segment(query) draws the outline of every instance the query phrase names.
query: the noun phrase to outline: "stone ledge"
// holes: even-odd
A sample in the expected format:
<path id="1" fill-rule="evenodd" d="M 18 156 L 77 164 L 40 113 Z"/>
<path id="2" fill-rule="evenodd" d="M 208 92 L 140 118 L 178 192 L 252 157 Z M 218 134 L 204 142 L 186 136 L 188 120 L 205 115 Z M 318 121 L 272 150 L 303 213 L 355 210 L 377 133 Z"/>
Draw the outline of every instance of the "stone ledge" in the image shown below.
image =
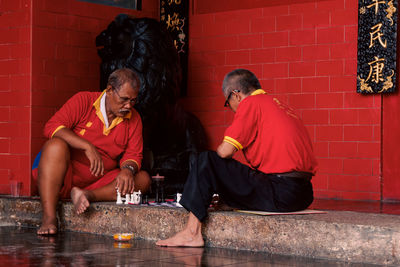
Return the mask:
<path id="1" fill-rule="evenodd" d="M 261 216 L 231 212 L 212 212 L 204 225 L 203 233 L 206 240 L 206 246 L 266 252 L 315 258 L 330 259 L 364 263 L 400 265 L 400 216 L 340 211 L 330 211 L 325 214 L 269 216 Z M 134 232 L 136 238 L 155 240 L 168 237 L 183 228 L 188 215 L 184 209 L 178 209 L 162 207 L 145 207 L 118 205 L 111 203 L 93 203 L 86 213 L 78 216 L 73 213 L 73 205 L 69 202 L 62 202 L 59 209 L 60 227 L 65 230 L 111 235 L 118 232 Z M 41 210 L 39 201 L 34 199 L 26 199 L 0 198 L 0 224 L 10 223 L 27 226 L 38 226 L 40 222 Z"/>

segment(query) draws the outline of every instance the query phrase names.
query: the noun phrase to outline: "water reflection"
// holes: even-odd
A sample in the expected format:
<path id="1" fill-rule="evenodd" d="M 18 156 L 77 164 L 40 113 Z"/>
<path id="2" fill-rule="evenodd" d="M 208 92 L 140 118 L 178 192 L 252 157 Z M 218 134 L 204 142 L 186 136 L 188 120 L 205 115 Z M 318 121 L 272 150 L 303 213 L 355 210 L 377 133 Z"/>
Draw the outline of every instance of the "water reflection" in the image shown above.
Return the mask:
<path id="1" fill-rule="evenodd" d="M 202 259 L 203 257 L 204 252 L 204 248 L 179 248 L 157 247 L 158 251 L 163 251 L 169 253 L 171 256 L 169 262 L 173 264 L 179 264 L 179 266 L 185 266 L 183 267 L 194 266 L 204 266 Z"/>
<path id="2" fill-rule="evenodd" d="M 106 236 L 72 232 L 61 232 L 54 236 L 36 236 L 36 229 L 28 228 L 20 228 L 12 226 L 0 226 L 0 266 L 79 266 L 83 267 L 90 266 L 152 266 L 160 266 L 164 267 L 177 266 L 225 266 L 236 267 L 290 266 L 374 266 L 365 264 L 355 264 L 340 262 L 311 259 L 254 252 L 233 250 L 217 248 L 168 248 L 155 246 L 154 241 L 133 240 L 128 243 L 115 242 L 112 236 Z"/>
<path id="3" fill-rule="evenodd" d="M 94 266 L 98 263 L 103 264 L 105 260 L 112 259 L 109 266 L 114 266 L 115 261 L 113 256 L 108 254 L 114 242 L 112 238 L 96 235 L 66 232 L 60 233 L 54 236 L 39 236 L 35 234 L 35 229 L 8 227 L 0 227 L 0 261 L 3 265 L 6 263 L 11 266 L 19 265 L 32 266 Z M 111 253 L 118 255 L 118 251 L 111 251 Z"/>

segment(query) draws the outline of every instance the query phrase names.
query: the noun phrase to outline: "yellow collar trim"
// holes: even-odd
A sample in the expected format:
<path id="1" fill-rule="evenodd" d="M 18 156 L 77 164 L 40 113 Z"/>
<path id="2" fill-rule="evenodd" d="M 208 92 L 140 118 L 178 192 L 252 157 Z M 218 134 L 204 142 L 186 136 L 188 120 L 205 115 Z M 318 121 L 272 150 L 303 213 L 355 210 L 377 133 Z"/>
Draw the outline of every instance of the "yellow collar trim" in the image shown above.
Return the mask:
<path id="1" fill-rule="evenodd" d="M 251 96 L 256 95 L 262 94 L 266 94 L 266 92 L 262 89 L 258 89 L 254 91 L 251 93 Z"/>
<path id="2" fill-rule="evenodd" d="M 96 114 L 103 124 L 103 133 L 104 135 L 108 135 L 110 133 L 111 129 L 118 125 L 120 123 L 125 119 L 130 119 L 132 115 L 131 112 L 130 112 L 123 117 L 118 117 L 114 118 L 108 128 L 106 128 L 104 119 L 103 115 L 101 111 L 100 105 L 101 99 L 106 92 L 106 90 L 104 90 L 101 94 L 96 100 L 93 105 L 96 110 Z"/>

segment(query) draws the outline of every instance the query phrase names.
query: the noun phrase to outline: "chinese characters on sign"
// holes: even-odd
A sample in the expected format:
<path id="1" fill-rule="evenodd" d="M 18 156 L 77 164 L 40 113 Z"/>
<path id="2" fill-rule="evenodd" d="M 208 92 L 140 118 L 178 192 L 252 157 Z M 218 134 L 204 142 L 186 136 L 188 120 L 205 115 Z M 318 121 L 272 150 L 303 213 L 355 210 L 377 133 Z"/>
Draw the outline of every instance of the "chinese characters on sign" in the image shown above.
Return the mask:
<path id="1" fill-rule="evenodd" d="M 187 75 L 188 53 L 188 6 L 189 8 L 188 0 L 160 0 L 160 22 L 165 25 L 168 31 L 170 32 L 179 55 L 182 71 L 182 78 L 181 95 L 186 95 Z"/>
<path id="2" fill-rule="evenodd" d="M 397 37 L 397 0 L 359 0 L 358 26 L 358 55 L 357 78 L 357 93 L 387 93 L 394 92 L 396 88 L 396 59 Z"/>

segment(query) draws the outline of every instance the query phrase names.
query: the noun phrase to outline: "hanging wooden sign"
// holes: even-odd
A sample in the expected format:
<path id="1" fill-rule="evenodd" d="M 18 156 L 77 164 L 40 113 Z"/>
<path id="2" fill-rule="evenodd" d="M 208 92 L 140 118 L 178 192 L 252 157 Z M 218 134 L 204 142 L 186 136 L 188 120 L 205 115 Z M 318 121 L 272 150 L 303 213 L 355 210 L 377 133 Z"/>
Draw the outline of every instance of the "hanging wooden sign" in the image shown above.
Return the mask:
<path id="1" fill-rule="evenodd" d="M 186 96 L 187 80 L 188 56 L 188 23 L 189 15 L 188 11 L 189 5 L 188 0 L 160 0 L 160 22 L 165 24 L 166 28 L 170 32 L 179 55 L 182 71 L 182 77 L 181 96 Z"/>
<path id="2" fill-rule="evenodd" d="M 397 34 L 397 0 L 359 0 L 358 19 L 358 55 L 357 78 L 357 93 L 389 93 L 396 91 L 396 81 L 397 75 L 396 66 Z"/>

